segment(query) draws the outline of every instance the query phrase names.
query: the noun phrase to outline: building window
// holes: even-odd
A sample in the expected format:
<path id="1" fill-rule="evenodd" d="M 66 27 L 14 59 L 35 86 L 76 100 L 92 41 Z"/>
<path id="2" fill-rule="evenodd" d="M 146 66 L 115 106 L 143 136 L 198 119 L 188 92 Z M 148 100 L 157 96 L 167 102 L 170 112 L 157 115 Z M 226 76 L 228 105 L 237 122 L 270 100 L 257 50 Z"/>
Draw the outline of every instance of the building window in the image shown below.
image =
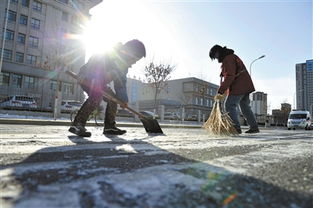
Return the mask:
<path id="1" fill-rule="evenodd" d="M 33 36 L 29 36 L 29 45 L 30 47 L 34 47 L 37 48 L 38 47 L 39 39 L 38 38 Z"/>
<path id="2" fill-rule="evenodd" d="M 21 88 L 22 84 L 22 75 L 14 74 L 12 76 L 12 86 L 17 88 Z"/>
<path id="3" fill-rule="evenodd" d="M 15 22 L 16 20 L 17 13 L 16 12 L 9 10 L 7 13 L 7 9 L 5 14 L 8 20 L 8 21 Z"/>
<path id="4" fill-rule="evenodd" d="M 16 4 L 18 3 L 18 0 L 10 0 L 11 3 Z"/>
<path id="5" fill-rule="evenodd" d="M 16 52 L 15 58 L 16 62 L 21 63 L 25 62 L 24 61 L 24 53 L 18 52 Z"/>
<path id="6" fill-rule="evenodd" d="M 195 97 L 195 105 L 198 105 L 199 103 L 199 98 L 197 97 Z"/>
<path id="7" fill-rule="evenodd" d="M 9 81 L 10 75 L 9 73 L 0 72 L 0 86 L 8 86 L 9 85 Z"/>
<path id="8" fill-rule="evenodd" d="M 35 88 L 36 86 L 37 79 L 35 77 L 25 76 L 24 79 L 24 87 L 27 88 Z"/>
<path id="9" fill-rule="evenodd" d="M 27 0 L 21 0 L 21 2 L 22 6 L 27 7 L 29 7 L 29 2 L 31 1 Z"/>
<path id="10" fill-rule="evenodd" d="M 18 33 L 17 39 L 17 43 L 21 44 L 25 44 L 26 35 L 22 33 Z"/>
<path id="11" fill-rule="evenodd" d="M 14 31 L 10 30 L 7 29 L 5 33 L 5 39 L 8 40 L 14 40 Z"/>
<path id="12" fill-rule="evenodd" d="M 35 65 L 37 60 L 37 57 L 33 55 L 29 55 L 29 53 L 26 58 L 26 63 L 28 64 Z"/>
<path id="13" fill-rule="evenodd" d="M 35 29 L 39 30 L 40 28 L 40 20 L 33 18 L 31 20 L 31 26 L 34 30 Z"/>
<path id="14" fill-rule="evenodd" d="M 50 81 L 50 88 L 52 91 L 56 91 L 57 89 L 57 81 L 51 80 Z"/>
<path id="15" fill-rule="evenodd" d="M 211 96 L 215 95 L 216 91 L 214 89 L 210 88 L 210 94 Z"/>
<path id="16" fill-rule="evenodd" d="M 4 49 L 3 52 L 3 59 L 6 60 L 11 61 L 12 59 L 12 50 Z M 1 52 L 0 50 L 0 54 L 1 56 Z"/>
<path id="17" fill-rule="evenodd" d="M 20 15 L 19 23 L 23 25 L 27 25 L 28 19 L 29 18 L 25 15 Z"/>
<path id="18" fill-rule="evenodd" d="M 74 85 L 71 83 L 64 83 L 63 86 L 63 90 L 65 94 L 74 94 Z"/>
<path id="19" fill-rule="evenodd" d="M 40 12 L 42 11 L 42 3 L 37 1 L 33 1 L 33 2 L 32 6 L 33 10 Z"/>
<path id="20" fill-rule="evenodd" d="M 62 20 L 67 22 L 69 18 L 69 17 L 68 13 L 64 12 L 62 12 Z"/>
<path id="21" fill-rule="evenodd" d="M 196 84 L 194 84 L 194 88 L 195 92 L 199 92 L 199 86 Z"/>

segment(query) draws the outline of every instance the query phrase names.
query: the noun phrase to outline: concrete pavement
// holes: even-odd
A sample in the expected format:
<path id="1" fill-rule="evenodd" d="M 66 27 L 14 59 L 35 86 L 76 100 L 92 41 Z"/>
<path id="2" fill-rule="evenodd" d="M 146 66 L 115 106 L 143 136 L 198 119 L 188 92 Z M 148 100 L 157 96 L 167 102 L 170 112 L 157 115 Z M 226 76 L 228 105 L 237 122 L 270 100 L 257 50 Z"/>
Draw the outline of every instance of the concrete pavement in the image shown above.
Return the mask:
<path id="1" fill-rule="evenodd" d="M 17 125 L 11 125 L 1 124 L 0 151 L 0 178 L 1 207 L 115 207 L 119 208 L 140 207 L 204 207 L 285 207 L 296 208 L 313 206 L 313 142 L 312 131 L 262 130 L 260 134 L 250 135 L 243 134 L 236 137 L 216 137 L 208 135 L 202 128 L 163 128 L 165 135 L 147 135 L 143 128 L 125 127 L 127 134 L 120 136 L 103 136 L 101 127 L 87 127 L 94 134 L 89 138 L 81 138 L 67 132 L 67 126 Z"/>

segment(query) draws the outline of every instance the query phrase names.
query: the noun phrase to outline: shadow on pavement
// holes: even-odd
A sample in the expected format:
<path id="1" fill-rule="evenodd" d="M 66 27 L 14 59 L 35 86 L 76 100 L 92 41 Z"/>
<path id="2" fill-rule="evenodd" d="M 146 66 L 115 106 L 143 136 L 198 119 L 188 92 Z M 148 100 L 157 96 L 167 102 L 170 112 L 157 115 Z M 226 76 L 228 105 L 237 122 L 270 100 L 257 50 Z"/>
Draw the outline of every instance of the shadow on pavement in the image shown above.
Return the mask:
<path id="1" fill-rule="evenodd" d="M 1 196 L 3 205 L 12 205 L 16 207 L 125 207 L 176 207 L 180 208 L 191 207 L 286 207 L 294 208 L 301 207 L 313 207 L 312 195 L 286 190 L 253 177 L 234 173 L 228 170 L 170 152 L 145 141 L 157 139 L 158 135 L 150 135 L 144 138 L 127 140 L 117 136 L 107 137 L 101 141 L 96 142 L 90 139 L 74 136 L 67 136 L 75 145 L 44 148 L 30 155 L 22 161 L 1 166 L 1 171 L 12 170 L 10 174 L 2 174 L 1 189 L 5 194 Z M 14 192 L 18 195 L 10 194 Z"/>

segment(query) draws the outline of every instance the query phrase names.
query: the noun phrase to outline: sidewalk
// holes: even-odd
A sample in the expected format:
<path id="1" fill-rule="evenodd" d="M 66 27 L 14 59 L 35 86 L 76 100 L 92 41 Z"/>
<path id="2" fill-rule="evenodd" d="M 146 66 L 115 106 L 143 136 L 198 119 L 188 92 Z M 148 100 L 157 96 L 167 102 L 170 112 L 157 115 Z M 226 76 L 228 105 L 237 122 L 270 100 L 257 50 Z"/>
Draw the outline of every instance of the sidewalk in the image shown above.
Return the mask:
<path id="1" fill-rule="evenodd" d="M 58 125 L 69 126 L 71 125 L 71 121 L 67 119 L 59 119 L 57 120 L 46 118 L 3 118 L 0 117 L 0 124 L 6 124 L 27 125 Z M 187 124 L 171 123 L 164 123 L 159 121 L 160 126 L 166 128 L 201 128 L 203 124 L 191 124 L 185 123 Z M 117 126 L 120 127 L 141 127 L 143 126 L 141 122 L 121 121 L 117 120 Z M 96 122 L 89 121 L 86 126 L 98 126 L 94 123 Z"/>
<path id="2" fill-rule="evenodd" d="M 5 124 L 26 125 L 39 125 L 46 126 L 44 125 L 63 126 L 70 126 L 72 121 L 68 120 L 62 120 L 44 119 L 40 119 L 28 118 L 30 119 L 22 118 L 1 118 L 0 116 L 0 124 Z M 184 123 L 186 124 L 174 123 L 165 123 L 158 121 L 160 125 L 161 128 L 185 128 L 198 129 L 202 128 L 202 124 L 192 124 Z M 120 127 L 143 127 L 142 123 L 141 122 L 121 121 L 117 121 L 117 126 Z M 259 126 L 260 131 L 261 130 L 270 129 L 282 129 L 283 127 L 282 128 L 276 127 L 270 127 L 266 128 L 263 126 Z M 93 122 L 89 121 L 86 126 L 98 126 Z M 241 126 L 242 130 L 244 131 L 248 129 L 250 127 L 246 126 Z"/>

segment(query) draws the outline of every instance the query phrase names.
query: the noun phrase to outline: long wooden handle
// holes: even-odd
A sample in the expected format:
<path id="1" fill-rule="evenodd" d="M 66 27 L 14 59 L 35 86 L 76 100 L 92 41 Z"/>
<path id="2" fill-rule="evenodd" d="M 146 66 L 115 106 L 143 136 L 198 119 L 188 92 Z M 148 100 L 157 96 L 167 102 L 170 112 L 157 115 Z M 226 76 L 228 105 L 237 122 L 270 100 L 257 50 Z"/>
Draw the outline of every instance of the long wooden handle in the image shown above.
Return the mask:
<path id="1" fill-rule="evenodd" d="M 122 106 L 125 104 L 120 100 L 108 94 L 103 91 L 102 92 L 103 96 L 108 99 Z M 139 116 L 140 117 L 145 119 L 146 117 L 142 114 L 138 112 L 127 106 L 125 108 L 129 110 L 131 112 Z M 79 82 L 79 78 L 77 74 L 71 71 L 66 71 L 66 73 Z M 84 84 L 83 82 L 82 84 Z"/>

